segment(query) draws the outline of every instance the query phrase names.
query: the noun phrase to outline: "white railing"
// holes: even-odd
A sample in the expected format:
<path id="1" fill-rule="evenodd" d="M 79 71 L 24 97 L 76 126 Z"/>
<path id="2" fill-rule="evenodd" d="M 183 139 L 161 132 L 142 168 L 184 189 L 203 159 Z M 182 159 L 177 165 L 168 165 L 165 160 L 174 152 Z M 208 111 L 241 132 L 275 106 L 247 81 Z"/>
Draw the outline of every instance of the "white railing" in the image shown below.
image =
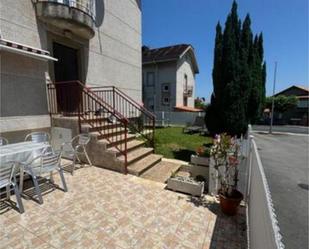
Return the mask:
<path id="1" fill-rule="evenodd" d="M 95 8 L 95 0 L 36 0 L 39 2 L 48 2 L 57 3 L 69 6 L 70 7 L 78 9 L 84 12 L 90 16 L 93 18 L 91 19 L 95 19 L 95 13 L 96 15 Z"/>
<path id="2" fill-rule="evenodd" d="M 245 199 L 247 203 L 247 209 L 248 247 L 252 249 L 258 249 L 262 248 L 273 249 L 283 249 L 282 237 L 280 231 L 273 204 L 272 199 L 263 167 L 254 139 L 249 127 L 249 135 L 247 140 L 249 151 L 248 150 L 247 167 L 248 171 L 247 174 L 246 195 Z"/>

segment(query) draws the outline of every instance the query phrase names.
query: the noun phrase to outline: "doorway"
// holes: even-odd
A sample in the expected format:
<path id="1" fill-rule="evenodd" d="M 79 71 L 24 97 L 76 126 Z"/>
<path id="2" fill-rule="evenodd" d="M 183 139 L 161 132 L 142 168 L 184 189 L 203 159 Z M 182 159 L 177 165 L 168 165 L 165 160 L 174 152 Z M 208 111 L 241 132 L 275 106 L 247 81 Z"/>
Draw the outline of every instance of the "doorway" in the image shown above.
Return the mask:
<path id="1" fill-rule="evenodd" d="M 53 41 L 53 55 L 59 60 L 56 62 L 54 62 L 54 76 L 56 85 L 57 99 L 58 106 L 60 110 L 64 115 L 68 116 L 77 115 L 81 98 L 82 90 L 82 86 L 78 82 L 80 78 L 78 63 L 78 50 Z"/>

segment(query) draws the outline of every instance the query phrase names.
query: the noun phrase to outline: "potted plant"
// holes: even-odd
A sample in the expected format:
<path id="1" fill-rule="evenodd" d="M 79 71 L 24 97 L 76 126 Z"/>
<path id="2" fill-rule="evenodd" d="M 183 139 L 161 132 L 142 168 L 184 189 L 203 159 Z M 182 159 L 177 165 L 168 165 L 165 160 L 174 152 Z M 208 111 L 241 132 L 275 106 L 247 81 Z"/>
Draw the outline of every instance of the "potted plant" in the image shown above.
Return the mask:
<path id="1" fill-rule="evenodd" d="M 211 153 L 211 148 L 203 146 L 201 146 L 196 149 L 196 155 L 191 155 L 191 163 L 197 165 L 201 165 L 208 166 L 209 164 L 209 160 Z"/>
<path id="2" fill-rule="evenodd" d="M 238 159 L 240 146 L 237 142 L 236 138 L 230 136 L 224 133 L 216 136 L 214 140 L 214 144 L 211 150 L 211 155 L 214 161 L 214 167 L 217 171 L 217 175 L 220 185 L 218 192 L 220 200 L 220 204 L 222 212 L 228 215 L 234 215 L 236 214 L 241 201 L 243 198 L 243 194 L 237 190 L 238 176 L 238 167 L 239 161 Z"/>

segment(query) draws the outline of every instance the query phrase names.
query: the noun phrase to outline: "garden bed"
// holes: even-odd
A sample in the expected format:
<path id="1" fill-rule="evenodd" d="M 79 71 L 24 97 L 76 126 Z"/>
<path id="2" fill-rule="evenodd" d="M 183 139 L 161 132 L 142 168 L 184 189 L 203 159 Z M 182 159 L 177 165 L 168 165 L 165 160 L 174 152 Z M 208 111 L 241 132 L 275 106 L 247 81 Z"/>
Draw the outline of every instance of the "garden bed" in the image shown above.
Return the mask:
<path id="1" fill-rule="evenodd" d="M 183 133 L 183 127 L 169 127 L 167 128 L 159 128 L 155 130 L 155 153 L 163 155 L 166 158 L 177 159 L 185 161 L 190 162 L 191 155 L 196 154 L 196 148 L 204 144 L 212 142 L 212 137 L 202 136 L 198 134 L 191 134 L 193 135 Z"/>

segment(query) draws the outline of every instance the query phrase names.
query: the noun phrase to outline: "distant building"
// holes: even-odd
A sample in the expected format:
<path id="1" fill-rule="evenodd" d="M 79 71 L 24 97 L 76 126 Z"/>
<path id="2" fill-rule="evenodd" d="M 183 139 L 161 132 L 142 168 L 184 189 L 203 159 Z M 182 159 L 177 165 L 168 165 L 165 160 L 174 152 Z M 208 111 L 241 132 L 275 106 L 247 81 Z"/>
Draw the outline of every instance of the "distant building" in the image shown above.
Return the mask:
<path id="1" fill-rule="evenodd" d="M 180 44 L 171 46 L 153 49 L 151 49 L 145 46 L 142 49 L 142 54 L 143 58 L 142 62 L 143 78 L 143 101 L 146 108 L 154 112 L 163 111 L 201 111 L 198 109 L 194 108 L 195 82 L 195 76 L 199 71 L 198 66 L 193 47 L 188 44 Z"/>
<path id="2" fill-rule="evenodd" d="M 277 117 L 281 119 L 283 123 L 289 124 L 304 125 L 308 125 L 309 103 L 309 89 L 304 87 L 294 85 L 274 95 L 276 96 L 283 95 L 287 96 L 291 96 L 293 95 L 297 97 L 298 98 L 298 102 L 297 107 L 282 114 L 282 117 Z"/>

